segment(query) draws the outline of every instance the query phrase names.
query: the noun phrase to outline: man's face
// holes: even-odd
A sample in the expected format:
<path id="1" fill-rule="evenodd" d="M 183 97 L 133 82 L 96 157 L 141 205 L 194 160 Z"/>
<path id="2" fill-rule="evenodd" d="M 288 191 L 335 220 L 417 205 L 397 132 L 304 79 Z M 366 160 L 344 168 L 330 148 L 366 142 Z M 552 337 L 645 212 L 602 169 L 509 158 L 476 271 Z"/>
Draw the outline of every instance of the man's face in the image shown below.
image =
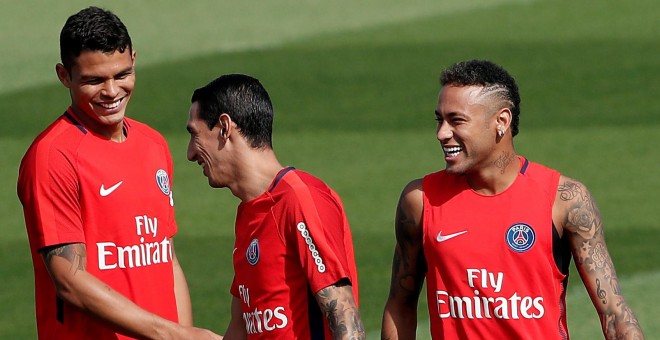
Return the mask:
<path id="1" fill-rule="evenodd" d="M 187 157 L 189 161 L 196 162 L 203 168 L 203 173 L 208 179 L 209 185 L 216 188 L 226 186 L 221 182 L 222 174 L 222 164 L 221 160 L 224 142 L 220 135 L 220 128 L 217 123 L 212 129 L 209 129 L 205 121 L 200 118 L 199 106 L 198 102 L 194 102 L 190 108 L 187 129 L 190 135 L 190 139 L 187 151 Z"/>
<path id="2" fill-rule="evenodd" d="M 69 88 L 72 101 L 72 107 L 79 119 L 93 130 L 102 134 L 110 131 L 122 122 L 125 114 L 126 108 L 133 92 L 135 81 L 134 65 L 135 53 L 126 49 L 123 53 L 118 51 L 110 53 L 105 53 L 98 51 L 84 51 L 77 57 L 71 70 L 67 70 L 59 63 L 57 67 L 58 76 L 65 87 Z"/>
<path id="3" fill-rule="evenodd" d="M 446 170 L 451 173 L 463 174 L 483 169 L 492 163 L 496 138 L 496 119 L 488 105 L 488 99 L 481 92 L 482 86 L 444 86 L 439 93 L 438 105 L 436 111 L 436 118 L 438 122 L 437 137 L 443 149 L 446 163 Z"/>

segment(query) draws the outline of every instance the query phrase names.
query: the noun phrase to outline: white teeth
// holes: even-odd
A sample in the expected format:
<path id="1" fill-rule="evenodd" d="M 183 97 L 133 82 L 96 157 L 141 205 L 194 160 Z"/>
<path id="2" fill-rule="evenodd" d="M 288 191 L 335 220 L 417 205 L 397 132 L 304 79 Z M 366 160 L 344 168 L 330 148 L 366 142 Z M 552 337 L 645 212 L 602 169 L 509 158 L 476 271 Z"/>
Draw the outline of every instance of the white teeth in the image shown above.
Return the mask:
<path id="1" fill-rule="evenodd" d="M 460 147 L 447 147 L 443 148 L 443 150 L 446 156 L 448 156 L 453 157 L 458 155 L 462 150 L 462 148 Z"/>
<path id="2" fill-rule="evenodd" d="M 106 109 L 114 109 L 118 107 L 120 105 L 121 101 L 122 100 L 119 100 L 112 103 L 100 103 L 99 105 Z"/>

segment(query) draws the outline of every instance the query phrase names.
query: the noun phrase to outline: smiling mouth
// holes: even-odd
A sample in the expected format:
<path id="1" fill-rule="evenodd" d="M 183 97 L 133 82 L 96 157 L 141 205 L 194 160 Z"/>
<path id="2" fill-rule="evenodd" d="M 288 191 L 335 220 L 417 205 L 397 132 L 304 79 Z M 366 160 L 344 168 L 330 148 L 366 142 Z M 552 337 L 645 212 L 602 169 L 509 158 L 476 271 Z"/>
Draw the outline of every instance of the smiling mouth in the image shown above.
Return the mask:
<path id="1" fill-rule="evenodd" d="M 460 147 L 443 147 L 443 151 L 446 157 L 454 157 L 458 155 L 463 149 Z"/>
<path id="2" fill-rule="evenodd" d="M 107 103 L 100 103 L 96 104 L 98 105 L 105 109 L 110 110 L 115 109 L 119 107 L 123 100 L 123 98 L 113 102 Z"/>

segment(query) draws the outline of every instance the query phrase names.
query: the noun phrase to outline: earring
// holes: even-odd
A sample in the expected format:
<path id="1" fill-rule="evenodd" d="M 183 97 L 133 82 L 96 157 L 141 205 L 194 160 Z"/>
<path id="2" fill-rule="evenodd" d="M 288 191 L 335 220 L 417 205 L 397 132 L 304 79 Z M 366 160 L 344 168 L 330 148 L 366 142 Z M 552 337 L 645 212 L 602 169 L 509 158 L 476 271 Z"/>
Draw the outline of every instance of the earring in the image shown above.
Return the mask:
<path id="1" fill-rule="evenodd" d="M 497 133 L 498 137 L 503 137 L 504 135 L 504 131 L 500 130 L 499 129 Z"/>

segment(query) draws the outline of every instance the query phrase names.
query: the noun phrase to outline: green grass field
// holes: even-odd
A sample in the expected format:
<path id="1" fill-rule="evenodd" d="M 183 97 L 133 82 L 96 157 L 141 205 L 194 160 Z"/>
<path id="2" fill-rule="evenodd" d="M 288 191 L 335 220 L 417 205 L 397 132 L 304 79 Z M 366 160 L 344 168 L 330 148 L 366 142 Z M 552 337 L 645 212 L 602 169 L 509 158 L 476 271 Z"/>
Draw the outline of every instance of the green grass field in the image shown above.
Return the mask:
<path id="1" fill-rule="evenodd" d="M 223 73 L 247 73 L 261 79 L 271 95 L 276 110 L 274 145 L 281 162 L 310 172 L 325 180 L 342 196 L 353 230 L 360 280 L 361 310 L 370 338 L 378 338 L 382 311 L 388 292 L 392 250 L 394 209 L 401 189 L 408 181 L 443 167 L 433 119 L 440 70 L 458 59 L 488 58 L 504 66 L 518 79 L 522 97 L 521 133 L 515 140 L 517 152 L 584 182 L 595 195 L 605 222 L 606 238 L 627 300 L 636 313 L 648 339 L 660 338 L 660 304 L 660 266 L 658 208 L 660 204 L 660 153 L 656 150 L 660 142 L 660 33 L 656 24 L 660 3 L 649 0 L 587 2 L 506 0 L 476 1 L 444 0 L 329 2 L 280 0 L 242 4 L 226 1 L 168 2 L 155 7 L 153 2 L 107 3 L 127 24 L 138 52 L 138 83 L 128 114 L 159 129 L 168 138 L 175 162 L 174 187 L 180 231 L 176 239 L 177 254 L 187 274 L 197 324 L 223 333 L 229 318 L 229 286 L 232 275 L 233 224 L 237 201 L 228 191 L 210 189 L 198 166 L 185 160 L 187 137 L 185 126 L 191 91 Z M 34 0 L 6 4 L 0 17 L 0 41 L 9 48 L 0 57 L 0 113 L 4 119 L 0 127 L 0 211 L 5 222 L 0 225 L 0 304 L 6 309 L 0 315 L 0 339 L 35 339 L 32 269 L 21 209 L 15 192 L 18 162 L 33 138 L 69 105 L 68 93 L 55 80 L 54 65 L 58 60 L 58 34 L 66 17 L 90 2 L 76 1 L 50 8 Z M 575 271 L 567 295 L 569 326 L 573 339 L 602 338 L 598 318 Z M 425 300 L 420 303 L 419 339 L 429 338 Z"/>

